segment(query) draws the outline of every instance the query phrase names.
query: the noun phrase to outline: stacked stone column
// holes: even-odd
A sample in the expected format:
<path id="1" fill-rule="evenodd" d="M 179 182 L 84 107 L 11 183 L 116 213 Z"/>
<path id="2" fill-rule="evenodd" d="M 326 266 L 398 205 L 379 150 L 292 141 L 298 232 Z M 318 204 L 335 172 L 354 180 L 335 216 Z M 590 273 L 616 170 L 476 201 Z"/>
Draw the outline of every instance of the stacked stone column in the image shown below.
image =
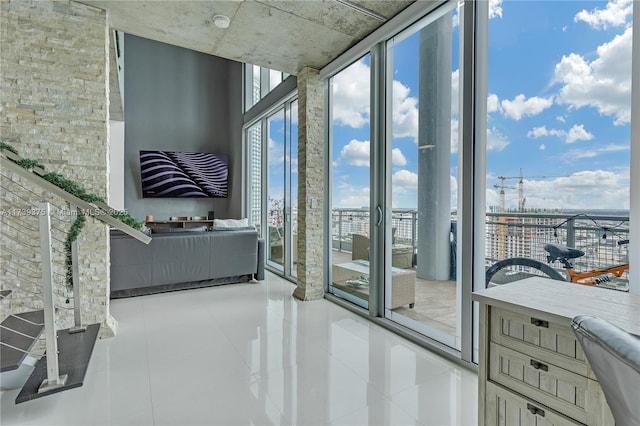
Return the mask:
<path id="1" fill-rule="evenodd" d="M 22 157 L 40 160 L 47 171 L 57 172 L 77 182 L 89 192 L 108 197 L 108 84 L 109 78 L 108 57 L 108 29 L 106 12 L 100 9 L 71 1 L 49 1 L 1 0 L 0 8 L 0 139 L 13 145 Z M 89 218 L 79 238 L 82 317 L 83 323 L 102 323 L 101 332 L 103 337 L 115 334 L 116 321 L 109 315 L 109 237 L 107 225 Z M 18 310 L 24 307 L 35 307 L 40 302 L 34 288 L 24 292 L 14 290 L 12 309 Z M 60 308 L 57 319 L 59 327 L 65 328 L 73 325 L 72 311 Z M 36 206 L 43 198 L 28 191 L 18 197 L 30 206 Z M 9 250 L 2 250 L 8 242 L 3 240 L 1 248 L 3 265 L 20 263 L 17 257 L 11 260 Z M 56 305 L 67 308 L 66 298 L 62 289 Z M 64 260 L 57 259 L 54 267 L 64 272 Z M 11 209 L 10 200 L 3 198 L 2 209 Z M 53 200 L 58 207 L 66 206 L 59 200 Z M 39 234 L 35 231 L 32 239 L 37 243 Z M 25 282 L 15 282 L 13 288 L 19 284 L 24 288 Z M 64 282 L 58 282 L 56 286 L 64 288 Z M 11 273 L 1 279 L 10 279 Z"/>
<path id="2" fill-rule="evenodd" d="M 322 298 L 324 294 L 323 261 L 324 185 L 324 97 L 322 81 L 319 76 L 319 70 L 304 68 L 298 75 L 298 171 L 298 248 L 293 248 L 298 250 L 297 283 L 293 296 L 301 300 L 314 300 Z"/>

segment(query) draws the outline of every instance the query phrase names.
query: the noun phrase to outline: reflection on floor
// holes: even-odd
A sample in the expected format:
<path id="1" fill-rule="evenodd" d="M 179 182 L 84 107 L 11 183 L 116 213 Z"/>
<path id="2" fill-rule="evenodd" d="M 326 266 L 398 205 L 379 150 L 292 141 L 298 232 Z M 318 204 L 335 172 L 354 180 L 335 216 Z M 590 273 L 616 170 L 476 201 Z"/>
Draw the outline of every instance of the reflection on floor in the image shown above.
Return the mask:
<path id="1" fill-rule="evenodd" d="M 419 322 L 425 325 L 453 336 L 456 336 L 456 322 L 457 318 L 456 301 L 456 285 L 455 281 L 432 281 L 416 278 L 415 299 L 415 307 L 410 309 L 408 305 L 394 309 L 394 312 Z M 332 255 L 332 264 L 351 262 L 351 253 L 333 250 Z"/>
<path id="2" fill-rule="evenodd" d="M 265 280 L 257 283 L 244 283 L 121 299 L 111 300 L 111 313 L 119 323 L 117 337 L 97 341 L 83 387 L 15 405 L 17 390 L 0 391 L 0 425 L 10 425 L 262 425 L 440 425 L 477 425 L 478 382 L 476 373 L 456 365 L 333 303 L 324 300 L 301 302 L 291 296 L 294 285 L 268 272 Z"/>

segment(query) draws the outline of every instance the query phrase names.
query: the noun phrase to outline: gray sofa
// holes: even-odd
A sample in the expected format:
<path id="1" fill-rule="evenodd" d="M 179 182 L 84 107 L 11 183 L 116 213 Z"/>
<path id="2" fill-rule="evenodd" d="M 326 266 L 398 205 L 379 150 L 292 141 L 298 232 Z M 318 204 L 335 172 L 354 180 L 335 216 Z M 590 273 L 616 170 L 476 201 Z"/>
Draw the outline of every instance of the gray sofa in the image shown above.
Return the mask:
<path id="1" fill-rule="evenodd" d="M 146 245 L 119 231 L 111 230 L 111 298 L 126 297 L 229 283 L 245 282 L 253 279 L 264 280 L 264 240 L 259 239 L 256 230 L 239 230 L 200 232 L 175 232 L 153 235 L 152 241 Z"/>

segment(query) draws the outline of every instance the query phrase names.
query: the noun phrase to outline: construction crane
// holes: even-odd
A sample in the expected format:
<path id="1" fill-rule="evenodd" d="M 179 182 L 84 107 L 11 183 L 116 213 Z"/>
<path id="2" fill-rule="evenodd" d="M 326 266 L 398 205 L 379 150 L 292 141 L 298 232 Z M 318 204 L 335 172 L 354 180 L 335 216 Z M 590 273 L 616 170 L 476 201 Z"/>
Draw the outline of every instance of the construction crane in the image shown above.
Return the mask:
<path id="1" fill-rule="evenodd" d="M 499 195 L 500 197 L 500 203 L 499 205 L 500 209 L 500 213 L 503 213 L 505 210 L 505 193 L 504 189 L 519 189 L 513 186 L 508 186 L 504 185 L 504 180 L 502 184 L 493 184 L 494 188 L 499 189 L 500 189 Z"/>
<path id="2" fill-rule="evenodd" d="M 567 177 L 566 175 L 562 175 L 530 176 L 523 177 L 522 167 L 520 168 L 520 172 L 519 176 L 499 176 L 496 178 L 502 181 L 500 185 L 497 184 L 493 186 L 496 188 L 501 188 L 500 197 L 501 203 L 500 207 L 502 212 L 504 209 L 504 188 L 511 189 L 517 189 L 514 187 L 505 186 L 505 180 L 518 179 L 518 212 L 524 212 L 525 208 L 526 198 L 524 197 L 524 193 L 523 182 L 524 178 L 531 179 L 556 178 L 554 177 Z"/>

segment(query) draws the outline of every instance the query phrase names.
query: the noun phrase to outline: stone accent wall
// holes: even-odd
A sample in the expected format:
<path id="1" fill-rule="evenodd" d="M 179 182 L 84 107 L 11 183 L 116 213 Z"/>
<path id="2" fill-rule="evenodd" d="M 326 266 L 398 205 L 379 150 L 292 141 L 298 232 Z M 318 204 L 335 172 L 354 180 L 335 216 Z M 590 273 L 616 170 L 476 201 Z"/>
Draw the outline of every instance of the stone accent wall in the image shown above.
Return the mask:
<path id="1" fill-rule="evenodd" d="M 108 198 L 108 83 L 109 79 L 108 54 L 109 39 L 106 13 L 99 9 L 71 1 L 27 0 L 1 0 L 0 5 L 0 139 L 13 145 L 22 157 L 39 160 L 47 171 L 54 171 L 74 180 L 91 192 Z M 38 288 L 32 288 L 39 273 L 39 254 L 29 253 L 28 242 L 38 246 L 37 220 L 26 221 L 11 212 L 12 208 L 26 208 L 50 196 L 2 172 L 2 208 L 6 213 L 2 218 L 2 288 L 15 288 L 9 309 L 19 312 L 41 304 Z M 116 323 L 109 313 L 109 238 L 107 226 L 90 217 L 79 239 L 83 323 L 102 323 L 101 337 L 114 335 Z M 71 293 L 65 290 L 63 258 L 59 254 L 71 219 L 54 217 L 53 226 L 57 228 L 53 249 L 56 260 L 56 290 L 59 326 L 65 328 L 73 325 L 73 320 L 72 301 L 65 303 Z M 68 208 L 61 200 L 51 199 L 63 217 Z M 4 235 L 12 232 L 24 242 L 10 242 Z M 23 265 L 25 256 L 36 261 Z"/>
<path id="2" fill-rule="evenodd" d="M 298 192 L 299 205 L 298 216 L 298 254 L 297 287 L 293 293 L 294 297 L 303 300 L 314 300 L 322 298 L 324 294 L 323 262 L 324 232 L 323 226 L 324 212 L 324 167 L 325 163 L 324 152 L 324 94 L 322 82 L 319 76 L 319 70 L 305 68 L 298 74 L 298 167 L 299 171 Z"/>

